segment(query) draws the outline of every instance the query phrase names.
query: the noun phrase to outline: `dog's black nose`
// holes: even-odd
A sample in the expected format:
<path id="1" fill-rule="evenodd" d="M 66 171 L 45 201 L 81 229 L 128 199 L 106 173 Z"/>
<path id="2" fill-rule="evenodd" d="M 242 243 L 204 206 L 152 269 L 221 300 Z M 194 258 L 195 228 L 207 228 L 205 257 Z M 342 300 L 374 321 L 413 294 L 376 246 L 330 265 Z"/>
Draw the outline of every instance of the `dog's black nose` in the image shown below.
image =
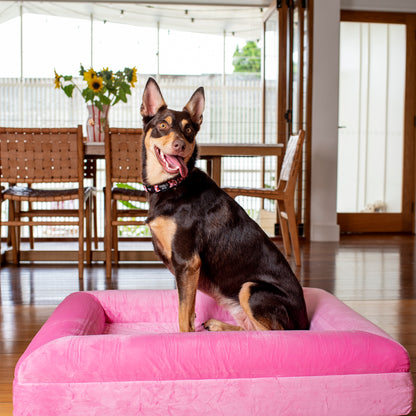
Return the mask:
<path id="1" fill-rule="evenodd" d="M 176 139 L 172 144 L 173 149 L 178 152 L 184 151 L 186 147 L 186 145 L 184 141 L 179 139 Z"/>

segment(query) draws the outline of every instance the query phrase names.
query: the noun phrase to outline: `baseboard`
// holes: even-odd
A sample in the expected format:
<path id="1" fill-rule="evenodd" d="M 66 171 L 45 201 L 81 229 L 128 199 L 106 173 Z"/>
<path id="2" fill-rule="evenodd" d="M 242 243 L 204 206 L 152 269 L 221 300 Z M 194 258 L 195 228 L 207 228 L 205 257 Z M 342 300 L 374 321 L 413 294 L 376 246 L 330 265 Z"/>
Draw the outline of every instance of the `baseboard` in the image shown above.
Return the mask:
<path id="1" fill-rule="evenodd" d="M 311 227 L 310 241 L 319 241 L 326 242 L 324 241 L 332 242 L 336 242 L 340 240 L 340 229 L 339 225 L 335 224 L 312 224 Z"/>

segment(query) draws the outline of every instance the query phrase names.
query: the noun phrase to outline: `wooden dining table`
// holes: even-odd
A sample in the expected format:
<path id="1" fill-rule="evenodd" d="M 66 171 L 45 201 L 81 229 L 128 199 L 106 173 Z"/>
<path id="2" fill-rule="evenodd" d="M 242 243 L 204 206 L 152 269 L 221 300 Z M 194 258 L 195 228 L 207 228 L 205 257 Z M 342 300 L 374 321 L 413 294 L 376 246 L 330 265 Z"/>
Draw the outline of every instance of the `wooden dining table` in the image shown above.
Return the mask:
<path id="1" fill-rule="evenodd" d="M 221 185 L 221 160 L 223 157 L 236 156 L 250 156 L 254 157 L 265 156 L 281 156 L 283 149 L 283 144 L 245 144 L 223 143 L 199 143 L 198 145 L 200 158 L 207 161 L 207 172 L 220 187 Z M 104 142 L 84 142 L 84 153 L 87 158 L 104 158 L 105 155 Z"/>

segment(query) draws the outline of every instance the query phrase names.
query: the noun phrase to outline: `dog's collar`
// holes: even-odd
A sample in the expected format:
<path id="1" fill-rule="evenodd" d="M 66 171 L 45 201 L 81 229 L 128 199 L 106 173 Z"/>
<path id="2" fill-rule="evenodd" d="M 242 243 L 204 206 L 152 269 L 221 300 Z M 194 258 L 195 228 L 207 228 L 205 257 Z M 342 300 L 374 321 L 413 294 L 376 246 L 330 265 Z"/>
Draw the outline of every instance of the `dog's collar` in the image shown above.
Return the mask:
<path id="1" fill-rule="evenodd" d="M 177 177 L 172 179 L 166 182 L 159 184 L 146 186 L 148 185 L 143 185 L 146 192 L 151 193 L 155 193 L 164 192 L 179 185 L 185 178 L 186 177 L 179 176 Z"/>

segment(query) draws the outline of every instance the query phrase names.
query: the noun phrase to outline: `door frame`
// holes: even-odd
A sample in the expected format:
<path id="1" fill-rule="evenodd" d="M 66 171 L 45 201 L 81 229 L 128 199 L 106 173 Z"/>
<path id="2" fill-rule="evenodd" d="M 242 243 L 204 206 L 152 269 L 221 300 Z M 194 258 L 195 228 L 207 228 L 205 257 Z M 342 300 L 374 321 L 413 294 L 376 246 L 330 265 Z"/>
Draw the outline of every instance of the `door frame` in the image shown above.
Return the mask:
<path id="1" fill-rule="evenodd" d="M 279 38 L 277 56 L 278 73 L 275 122 L 277 127 L 275 141 L 285 146 L 291 134 L 297 134 L 299 129 L 303 129 L 306 133 L 304 149 L 304 158 L 296 192 L 296 210 L 297 224 L 304 224 L 300 229 L 300 235 L 304 234 L 307 240 L 310 236 L 310 209 L 311 159 L 312 75 L 313 15 L 313 6 L 314 0 L 274 0 L 265 11 L 263 17 L 263 43 L 262 66 L 263 111 L 262 116 L 263 125 L 262 136 L 262 141 L 265 141 L 265 72 L 265 35 L 266 23 L 272 15 L 277 13 L 278 24 L 276 28 Z M 296 121 L 293 116 L 294 95 L 294 53 L 295 31 L 297 31 L 298 49 L 297 76 L 299 80 L 299 87 L 297 93 L 297 102 Z M 298 26 L 294 27 L 294 12 L 298 12 Z M 283 154 L 278 160 L 277 173 L 283 159 Z"/>
<path id="2" fill-rule="evenodd" d="M 341 15 L 341 22 L 351 22 L 397 24 L 402 24 L 406 26 L 406 66 L 405 85 L 404 120 L 402 183 L 402 213 L 337 213 L 337 219 L 341 232 L 414 232 L 415 222 L 414 214 L 415 198 L 415 148 L 416 104 L 416 14 L 404 13 L 349 11 L 342 10 Z"/>

